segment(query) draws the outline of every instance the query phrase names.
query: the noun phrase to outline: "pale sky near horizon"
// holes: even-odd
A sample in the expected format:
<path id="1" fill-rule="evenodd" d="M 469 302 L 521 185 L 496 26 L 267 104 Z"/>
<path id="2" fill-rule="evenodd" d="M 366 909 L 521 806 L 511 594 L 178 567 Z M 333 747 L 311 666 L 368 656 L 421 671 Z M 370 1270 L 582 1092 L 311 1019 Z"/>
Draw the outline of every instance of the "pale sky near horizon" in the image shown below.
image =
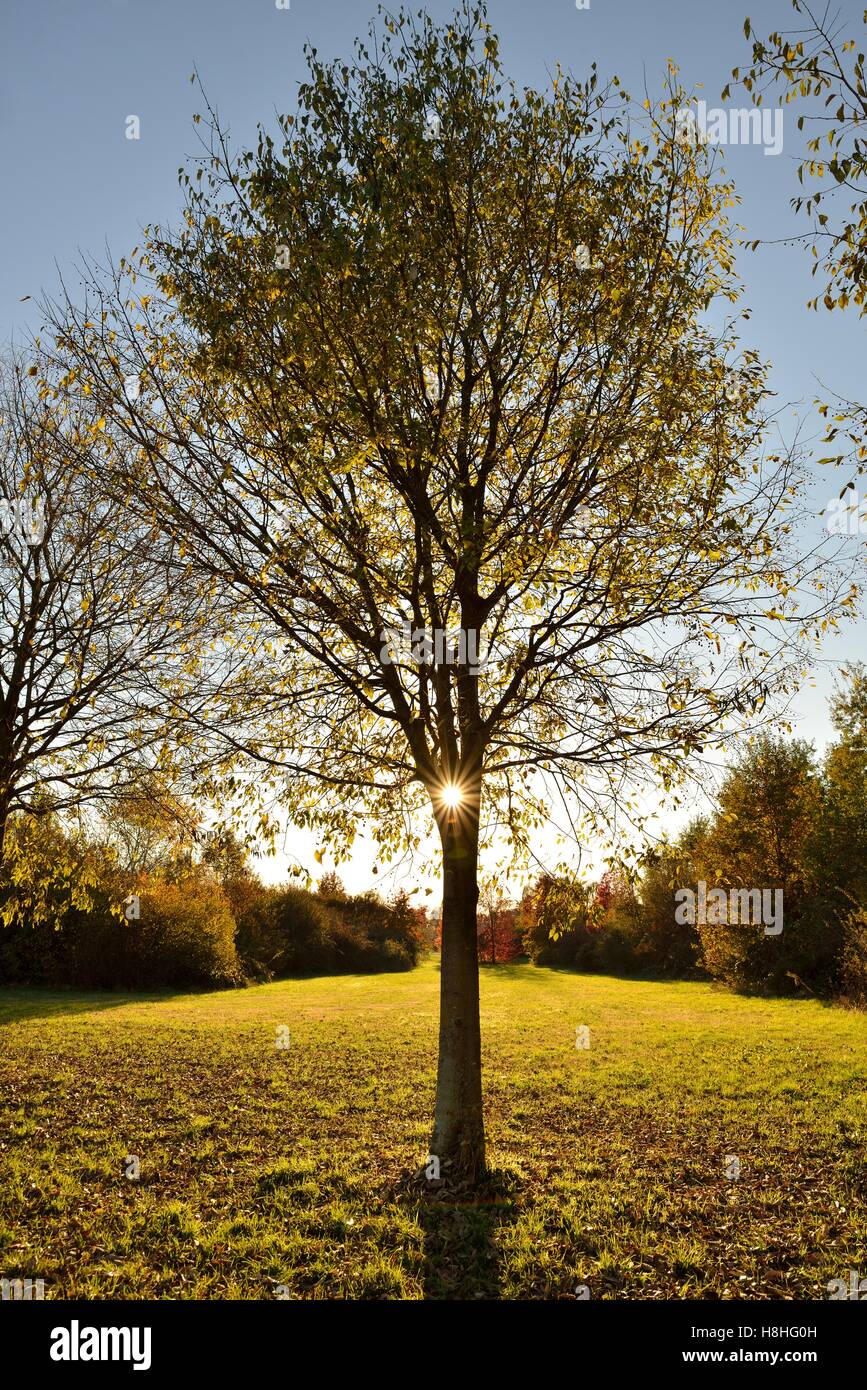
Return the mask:
<path id="1" fill-rule="evenodd" d="M 294 110 L 297 83 L 305 76 L 302 44 L 309 39 L 322 56 L 351 58 L 352 42 L 375 14 L 374 0 L 291 0 L 290 9 L 278 9 L 275 0 L 145 0 L 4 0 L 0 27 L 0 155 L 6 198 L 0 277 L 0 336 L 20 346 L 40 326 L 36 297 L 57 283 L 58 270 L 75 289 L 74 265 L 80 253 L 125 255 L 136 243 L 146 221 L 173 222 L 181 208 L 176 169 L 197 149 L 192 118 L 202 101 L 188 79 L 194 67 L 238 146 L 254 145 L 257 122 L 270 123 L 275 110 Z M 745 66 L 751 51 L 741 28 L 748 13 L 758 33 L 793 27 L 789 0 L 729 0 L 725 6 L 705 0 L 592 0 L 588 10 L 578 10 L 573 0 L 492 0 L 488 16 L 500 36 L 504 70 L 520 84 L 544 87 L 556 63 L 583 77 L 594 59 L 603 78 L 616 72 L 634 97 L 660 95 L 669 57 L 679 64 L 683 83 L 714 108 L 735 64 Z M 803 249 L 775 246 L 739 254 L 739 267 L 752 313 L 747 342 L 773 363 L 772 386 L 808 439 L 818 440 L 821 427 L 811 404 L 822 383 L 845 397 L 866 399 L 867 324 L 852 314 L 809 313 L 805 302 L 817 290 Z M 729 147 L 723 157 L 743 201 L 737 215 L 751 237 L 774 239 L 805 229 L 789 209 L 802 142 L 791 107 L 785 113 L 783 152 L 771 157 L 759 146 Z M 831 733 L 826 703 L 839 662 L 867 656 L 867 624 L 863 619 L 827 644 L 814 679 L 794 701 L 797 731 L 823 748 Z M 351 889 L 373 885 L 371 855 L 361 852 L 343 876 Z M 861 0 L 842 0 L 836 7 L 846 33 L 861 33 Z M 822 470 L 814 486 L 817 516 L 840 487 Z M 452 0 L 432 0 L 423 7 L 438 21 L 449 17 Z M 291 848 L 313 869 L 310 840 L 293 836 Z M 140 140 L 126 139 L 127 118 L 139 117 Z M 727 105 L 747 105 L 744 96 L 735 92 Z M 283 860 L 267 871 L 269 878 L 283 871 Z"/>

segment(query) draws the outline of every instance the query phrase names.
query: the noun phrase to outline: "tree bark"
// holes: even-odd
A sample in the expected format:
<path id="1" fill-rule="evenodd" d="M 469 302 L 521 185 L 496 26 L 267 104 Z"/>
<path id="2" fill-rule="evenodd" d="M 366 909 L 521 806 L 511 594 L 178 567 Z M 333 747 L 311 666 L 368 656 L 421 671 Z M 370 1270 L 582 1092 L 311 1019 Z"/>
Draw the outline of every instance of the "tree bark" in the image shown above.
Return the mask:
<path id="1" fill-rule="evenodd" d="M 478 816 L 463 806 L 441 828 L 444 882 L 442 924 L 440 1029 L 436 1103 L 431 1155 L 439 1159 L 443 1177 L 474 1181 L 485 1169 L 485 1145 L 482 1101 L 477 922 L 478 884 Z"/>

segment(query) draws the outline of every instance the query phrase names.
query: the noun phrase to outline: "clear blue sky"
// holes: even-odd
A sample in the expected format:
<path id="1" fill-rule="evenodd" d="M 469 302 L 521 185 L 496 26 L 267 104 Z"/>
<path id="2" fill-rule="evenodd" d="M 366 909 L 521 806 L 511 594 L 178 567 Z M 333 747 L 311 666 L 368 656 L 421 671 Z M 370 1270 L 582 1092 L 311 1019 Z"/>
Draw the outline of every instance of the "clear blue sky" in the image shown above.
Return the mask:
<path id="1" fill-rule="evenodd" d="M 40 326 L 34 297 L 57 281 L 57 266 L 74 288 L 73 268 L 78 252 L 126 254 L 137 242 L 144 222 L 173 220 L 179 208 L 177 168 L 197 147 L 191 118 L 202 102 L 189 80 L 194 65 L 236 144 L 253 143 L 257 121 L 269 123 L 275 110 L 294 110 L 296 87 L 305 74 L 301 45 L 309 38 L 323 56 L 351 56 L 351 41 L 374 14 L 373 0 L 292 0 L 290 10 L 278 9 L 272 0 L 9 0 L 4 0 L 0 22 L 0 145 L 5 202 L 0 263 L 0 335 L 17 343 Z M 591 0 L 590 10 L 577 11 L 574 0 L 491 0 L 490 17 L 500 36 L 505 69 L 520 84 L 543 85 L 556 62 L 582 76 L 594 59 L 603 77 L 617 72 L 633 96 L 659 95 L 669 57 L 679 63 L 684 84 L 715 107 L 732 68 L 750 55 L 741 24 L 748 13 L 759 33 L 791 27 L 789 0 Z M 740 256 L 751 309 L 751 343 L 774 363 L 773 385 L 781 401 L 801 402 L 810 435 L 820 428 L 809 407 L 820 380 L 852 398 L 867 398 L 867 327 L 854 316 L 809 314 L 804 302 L 815 290 L 805 252 L 776 246 Z M 797 227 L 787 202 L 797 188 L 795 170 L 801 140 L 789 107 L 782 155 L 771 157 L 755 146 L 728 148 L 724 157 L 743 201 L 738 215 L 752 237 L 781 237 Z M 823 745 L 829 732 L 824 705 L 831 673 L 818 673 L 816 690 L 805 690 L 796 701 L 801 732 Z M 826 648 L 828 659 L 867 657 L 867 626 L 863 622 Z M 861 0 L 842 0 L 838 7 L 850 33 L 860 29 Z M 433 0 L 424 7 L 437 20 L 452 13 L 452 0 Z M 140 140 L 125 139 L 125 122 L 131 114 L 140 120 Z M 834 493 L 824 476 L 815 493 L 818 508 Z"/>

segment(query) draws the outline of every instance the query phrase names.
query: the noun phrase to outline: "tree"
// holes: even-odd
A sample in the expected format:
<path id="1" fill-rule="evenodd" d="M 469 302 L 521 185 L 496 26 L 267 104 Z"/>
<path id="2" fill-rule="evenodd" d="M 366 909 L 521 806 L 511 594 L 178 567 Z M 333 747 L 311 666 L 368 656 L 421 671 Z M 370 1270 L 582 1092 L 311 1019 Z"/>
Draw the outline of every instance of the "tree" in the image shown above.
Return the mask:
<path id="1" fill-rule="evenodd" d="M 763 736 L 741 753 L 720 788 L 716 818 L 703 843 L 703 858 L 707 869 L 731 883 L 761 883 L 780 888 L 790 895 L 803 895 L 815 879 L 808 845 L 822 809 L 822 787 L 814 750 L 808 742 Z"/>
<path id="2" fill-rule="evenodd" d="M 832 700 L 832 719 L 838 738 L 827 751 L 824 763 L 826 793 L 821 842 L 818 851 L 823 876 L 841 895 L 847 907 L 857 902 L 867 908 L 867 667 L 857 662 L 843 672 L 846 683 Z"/>
<path id="3" fill-rule="evenodd" d="M 664 974 L 681 977 L 694 971 L 700 952 L 700 942 L 694 922 L 678 922 L 676 894 L 678 888 L 696 881 L 697 876 L 693 864 L 695 847 L 707 837 L 708 825 L 704 818 L 696 818 L 687 825 L 674 843 L 664 842 L 649 855 L 641 876 L 640 893 L 643 923 L 643 936 L 638 948 L 638 954 L 645 962 Z"/>
<path id="4" fill-rule="evenodd" d="M 493 885 L 489 884 L 480 890 L 478 908 L 478 942 L 479 960 L 490 964 L 505 963 L 515 959 L 522 952 L 517 925 L 518 909 L 500 894 Z"/>
<path id="5" fill-rule="evenodd" d="M 775 917 L 773 933 L 762 926 L 756 898 L 739 897 L 735 913 L 707 908 L 706 921 L 697 923 L 706 969 L 733 984 L 771 986 L 778 991 L 787 987 L 787 979 L 806 981 L 809 987 L 826 987 L 835 970 L 839 953 L 839 936 L 817 849 L 824 805 L 822 777 L 812 745 L 804 741 L 762 736 L 742 752 L 727 773 L 719 793 L 717 809 L 706 834 L 693 846 L 693 869 L 709 889 L 722 888 L 730 905 L 732 889 L 741 895 L 766 893 Z"/>
<path id="6" fill-rule="evenodd" d="M 267 896 L 266 890 L 249 863 L 250 846 L 242 841 L 230 828 L 219 826 L 214 828 L 207 834 L 202 854 L 202 863 L 217 880 L 229 905 L 240 932 L 242 923 L 258 910 Z"/>
<path id="7" fill-rule="evenodd" d="M 839 738 L 827 751 L 824 766 L 826 792 L 825 813 L 817 849 L 823 875 L 832 886 L 837 914 L 842 923 L 842 942 L 839 985 L 846 995 L 863 1006 L 867 1003 L 867 668 L 861 663 L 855 663 L 843 672 L 847 684 L 838 691 L 832 702 L 832 719 Z"/>
<path id="8" fill-rule="evenodd" d="M 627 906 L 634 901 L 634 893 L 633 888 L 621 865 L 606 870 L 596 887 L 595 896 L 595 906 L 603 912 Z"/>
<path id="9" fill-rule="evenodd" d="M 40 817 L 131 794 L 133 766 L 140 780 L 159 764 L 171 708 L 163 682 L 165 658 L 189 641 L 198 613 L 176 565 L 169 584 L 166 546 L 152 528 L 118 516 L 114 502 L 101 488 L 92 442 L 104 425 L 85 396 L 73 399 L 49 401 L 45 376 L 39 391 L 35 378 L 46 363 L 38 357 L 28 370 L 17 360 L 8 361 L 0 386 L 0 859 L 6 858 L 5 870 L 20 887 L 28 866 L 17 861 L 33 836 L 6 837 L 13 816 Z"/>
<path id="10" fill-rule="evenodd" d="M 833 580 L 810 608 L 819 559 L 794 552 L 798 463 L 766 449 L 762 366 L 753 352 L 736 359 L 733 327 L 712 335 L 703 317 L 713 301 L 737 299 L 726 219 L 732 188 L 708 175 L 705 152 L 677 141 L 675 89 L 634 128 L 617 86 L 557 74 L 550 93 L 519 92 L 505 81 L 483 5 L 466 3 L 442 29 L 425 16 L 386 18 L 373 53 L 359 42 L 354 64 L 321 62 L 312 50 L 297 112 L 236 158 L 210 108 L 202 167 L 182 175 L 187 201 L 181 230 L 150 229 L 140 254 L 107 274 L 88 268 L 84 303 L 51 305 L 60 357 L 100 404 L 105 475 L 122 505 L 172 536 L 230 613 L 219 639 L 252 632 L 257 658 L 207 711 L 214 794 L 272 791 L 296 823 L 316 829 L 333 855 L 350 847 L 360 819 L 372 824 L 385 852 L 420 846 L 424 821 L 439 831 L 443 876 L 440 1042 L 432 1149 L 449 1172 L 472 1177 L 484 1167 L 477 933 L 479 848 L 501 831 L 519 856 L 558 799 L 575 829 L 601 830 L 623 807 L 627 778 L 673 788 L 692 760 L 792 684 L 812 622 L 832 621 L 840 596 Z M 135 401 L 120 388 L 131 372 L 143 380 Z"/>
<path id="11" fill-rule="evenodd" d="M 126 874 L 150 874 L 166 868 L 184 855 L 190 856 L 200 817 L 195 809 L 181 801 L 156 773 L 137 768 L 135 776 L 124 778 L 118 782 L 107 814 L 102 817 L 103 843 L 113 849 L 119 869 Z M 206 863 L 214 852 L 210 844 L 203 856 Z"/>
<path id="12" fill-rule="evenodd" d="M 441 947 L 441 939 L 439 911 L 420 906 L 413 909 L 417 934 L 423 948 L 428 951 L 439 951 Z"/>
<path id="13" fill-rule="evenodd" d="M 542 965 L 575 965 L 579 947 L 586 939 L 590 924 L 593 890 L 590 885 L 578 882 L 573 877 L 557 876 L 544 872 L 525 888 L 522 897 L 519 920 L 525 950 L 534 963 Z"/>
<path id="14" fill-rule="evenodd" d="M 793 11 L 806 22 L 799 28 L 758 38 L 749 19 L 743 24 L 747 39 L 752 38 L 752 65 L 744 72 L 736 67 L 731 76 L 745 87 L 757 105 L 774 90 L 784 93 L 785 104 L 800 103 L 797 128 L 808 134 L 805 153 L 798 166 L 798 178 L 803 190 L 790 201 L 794 210 L 812 220 L 812 229 L 785 240 L 802 242 L 810 248 L 813 258 L 812 274 L 825 276 L 825 288 L 810 301 L 810 308 L 845 309 L 852 303 L 862 317 L 867 311 L 867 87 L 863 38 L 843 37 L 836 15 L 826 6 L 821 12 L 806 0 L 791 0 Z M 867 460 L 867 405 L 842 401 L 830 422 L 825 440 L 834 442 L 842 430 L 854 447 L 859 473 Z M 729 85 L 723 90 L 723 100 L 731 94 Z M 821 410 L 827 416 L 830 408 L 826 403 Z M 836 462 L 845 456 L 836 454 L 831 461 Z M 867 8 L 862 17 L 867 28 Z"/>
<path id="15" fill-rule="evenodd" d="M 326 899 L 342 900 L 346 898 L 346 891 L 342 880 L 336 871 L 329 871 L 320 878 L 317 889 L 319 896 Z"/>

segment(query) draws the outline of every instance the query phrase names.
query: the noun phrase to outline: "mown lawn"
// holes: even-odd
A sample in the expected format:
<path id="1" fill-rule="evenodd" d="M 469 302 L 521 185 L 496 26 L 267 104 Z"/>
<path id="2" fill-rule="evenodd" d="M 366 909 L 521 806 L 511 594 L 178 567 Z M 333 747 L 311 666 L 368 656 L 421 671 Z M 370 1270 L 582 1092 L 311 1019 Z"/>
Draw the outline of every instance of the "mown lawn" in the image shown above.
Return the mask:
<path id="1" fill-rule="evenodd" d="M 416 1175 L 426 1158 L 434 1094 L 438 971 L 431 962 L 409 975 L 302 979 L 232 992 L 154 997 L 0 990 L 3 1047 L 0 1059 L 0 1276 L 43 1277 L 48 1298 L 573 1298 L 582 1284 L 593 1298 L 826 1298 L 826 1281 L 867 1267 L 867 1023 L 864 1016 L 816 1002 L 746 1000 L 705 984 L 636 982 L 517 966 L 483 968 L 483 1035 L 491 1181 L 481 1193 L 427 1191 Z M 141 1161 L 138 1182 L 123 1174 L 127 1155 Z M 575 1048 L 578 1026 L 590 1027 L 590 1048 Z M 280 1025 L 292 1034 L 289 1049 L 275 1046 Z M 731 1155 L 740 1161 L 740 1178 L 725 1176 Z"/>

